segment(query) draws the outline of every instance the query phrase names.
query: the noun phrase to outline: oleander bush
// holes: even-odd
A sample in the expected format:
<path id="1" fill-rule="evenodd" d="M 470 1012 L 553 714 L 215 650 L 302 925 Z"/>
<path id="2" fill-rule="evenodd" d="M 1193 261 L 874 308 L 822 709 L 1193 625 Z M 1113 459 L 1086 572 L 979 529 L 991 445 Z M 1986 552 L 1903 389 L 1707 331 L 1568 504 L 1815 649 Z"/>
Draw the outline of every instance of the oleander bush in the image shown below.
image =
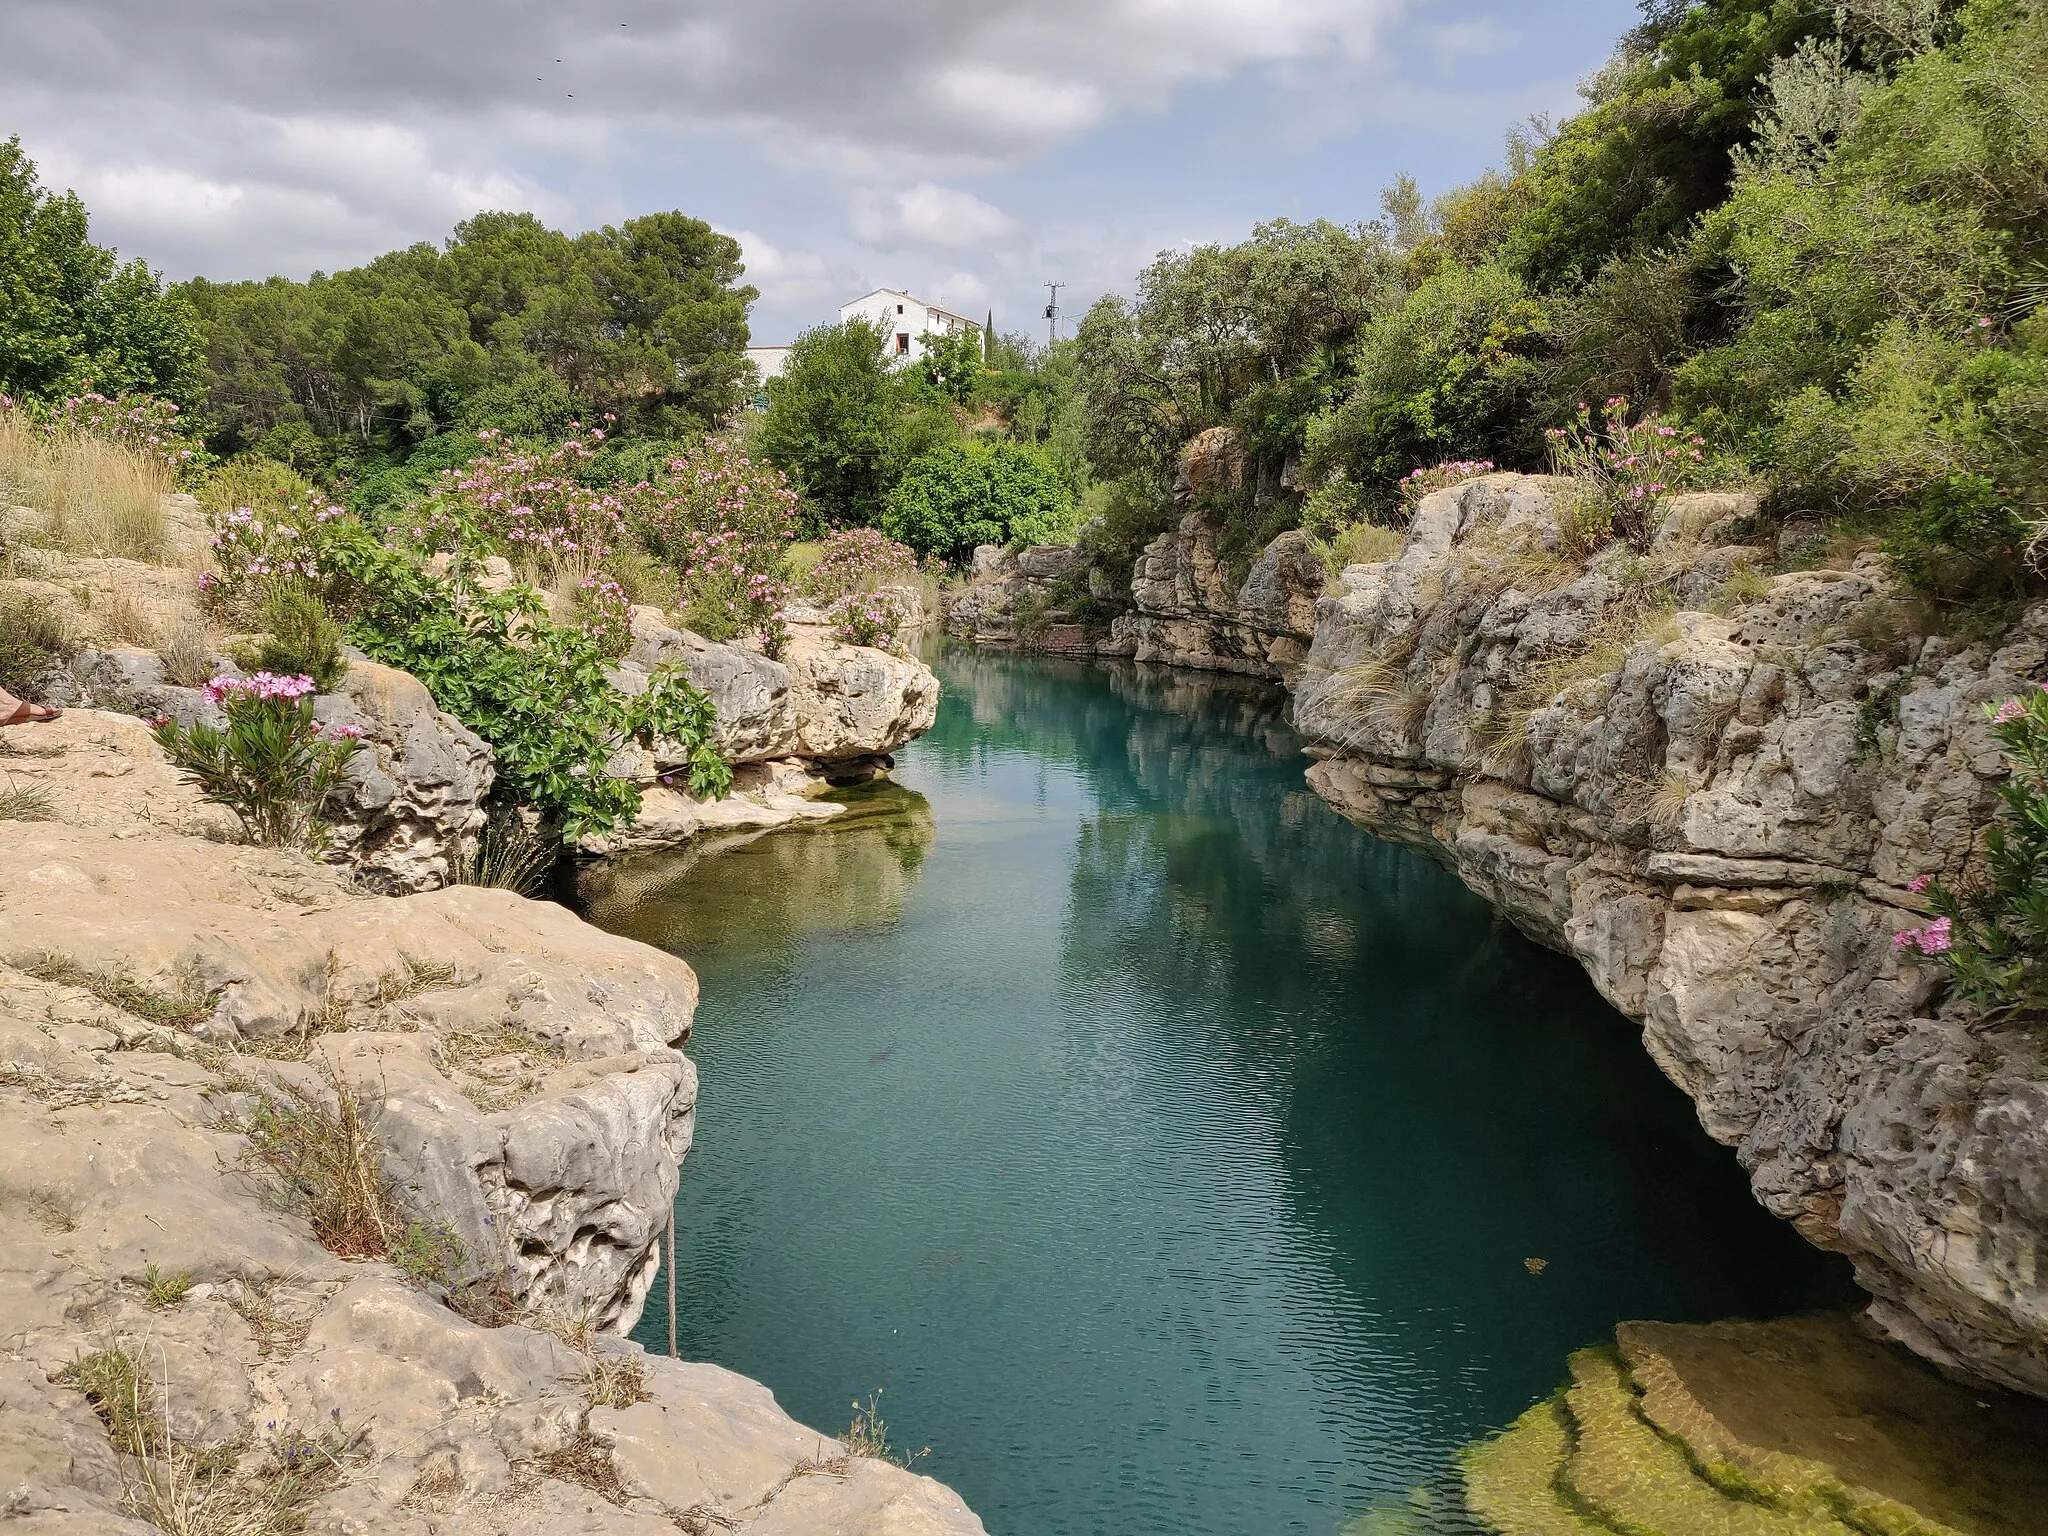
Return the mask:
<path id="1" fill-rule="evenodd" d="M 189 725 L 161 716 L 154 724 L 155 735 L 173 762 L 206 799 L 230 808 L 253 843 L 269 847 L 296 847 L 319 853 L 326 845 L 327 825 L 320 817 L 324 806 L 343 781 L 364 733 L 350 725 L 323 726 L 314 719 L 312 697 L 317 688 L 313 678 L 259 672 L 251 678 L 220 676 L 204 689 L 226 718 L 224 728 L 197 721 Z"/>

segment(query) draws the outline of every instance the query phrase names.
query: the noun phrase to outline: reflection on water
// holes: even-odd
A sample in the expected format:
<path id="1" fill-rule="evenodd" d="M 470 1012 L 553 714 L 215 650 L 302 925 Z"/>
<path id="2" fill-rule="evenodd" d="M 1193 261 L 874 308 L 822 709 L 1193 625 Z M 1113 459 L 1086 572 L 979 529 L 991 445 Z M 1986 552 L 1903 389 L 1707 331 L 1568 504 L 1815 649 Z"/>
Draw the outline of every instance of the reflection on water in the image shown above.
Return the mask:
<path id="1" fill-rule="evenodd" d="M 704 1072 L 699 1137 L 679 1195 L 684 1348 L 766 1380 L 794 1413 L 830 1428 L 876 1386 L 897 1440 L 934 1449 L 922 1467 L 958 1486 L 996 1534 L 1335 1531 L 1440 1474 L 1453 1450 L 1548 1394 L 1570 1349 L 1608 1337 L 1621 1318 L 1771 1314 L 1846 1296 L 1844 1271 L 1756 1208 L 1740 1173 L 1574 965 L 1528 944 L 1443 873 L 1340 822 L 1306 788 L 1282 696 L 1256 683 L 948 649 L 935 656 L 946 690 L 937 727 L 902 756 L 898 787 L 847 792 L 858 817 L 678 860 L 625 865 L 589 895 L 599 922 L 669 945 L 699 967 L 706 986 L 694 1051 Z M 641 1337 L 666 1334 L 658 1300 Z"/>
<path id="2" fill-rule="evenodd" d="M 591 921 L 614 932 L 685 954 L 697 946 L 739 942 L 784 947 L 812 935 L 884 929 L 897 919 L 938 832 L 925 796 L 899 785 L 882 783 L 845 798 L 848 809 L 828 822 L 803 823 L 779 833 L 748 831 L 705 836 L 679 850 L 638 855 L 590 867 L 578 875 L 578 897 Z"/>

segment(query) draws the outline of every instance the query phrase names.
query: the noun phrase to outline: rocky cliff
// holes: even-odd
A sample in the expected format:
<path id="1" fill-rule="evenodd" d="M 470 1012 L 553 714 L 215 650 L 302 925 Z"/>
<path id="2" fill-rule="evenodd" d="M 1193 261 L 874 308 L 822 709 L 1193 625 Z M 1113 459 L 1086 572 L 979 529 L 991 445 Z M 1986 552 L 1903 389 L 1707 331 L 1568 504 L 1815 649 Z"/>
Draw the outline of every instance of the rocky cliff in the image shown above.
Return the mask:
<path id="1" fill-rule="evenodd" d="M 54 724 L 0 734 L 9 783 L 39 787 L 53 819 L 4 822 L 9 874 L 0 883 L 0 1247 L 0 1479 L 7 1518 L 35 1531 L 589 1532 L 979 1533 L 981 1526 L 951 1491 L 790 1421 L 763 1387 L 715 1367 L 652 1359 L 624 1340 L 652 1284 L 694 1115 L 697 1076 L 684 1054 L 698 989 L 687 965 L 655 949 L 596 931 L 554 905 L 464 886 L 395 898 L 369 895 L 334 866 L 234 842 L 231 820 L 181 784 L 139 719 L 77 708 Z"/>
<path id="2" fill-rule="evenodd" d="M 1100 600 L 1122 595 L 1124 579 L 1089 566 L 1084 537 L 1073 546 L 1041 546 L 1013 553 L 991 546 L 978 549 L 969 582 L 951 596 L 945 615 L 948 632 L 983 643 L 1070 654 L 1095 654 L 1277 680 L 1292 680 L 1305 657 L 1326 575 L 1321 558 L 1300 531 L 1287 532 L 1260 551 L 1245 570 L 1234 569 L 1214 507 L 1223 499 L 1247 494 L 1245 454 L 1232 428 L 1213 428 L 1197 436 L 1180 454 L 1173 492 L 1177 524 L 1146 544 L 1127 582 L 1130 609 L 1114 618 L 1106 633 L 1077 624 L 1061 604 L 1060 582 L 1085 573 L 1090 594 Z"/>
<path id="3" fill-rule="evenodd" d="M 1894 955 L 1891 935 L 1921 919 L 1913 877 L 1962 874 L 1993 816 L 2001 759 L 1982 708 L 2048 676 L 2048 607 L 2034 609 L 2002 640 L 1970 644 L 1917 633 L 1874 556 L 1845 567 L 1765 576 L 1742 497 L 1678 497 L 1646 557 L 1613 548 L 1582 567 L 1557 553 L 1557 481 L 1493 475 L 1427 497 L 1396 560 L 1350 567 L 1318 607 L 1314 638 L 1298 680 L 1297 722 L 1312 744 L 1311 784 L 1346 817 L 1446 864 L 1530 935 L 1578 958 L 1606 997 L 1642 1026 L 1645 1047 L 1695 1102 L 1707 1132 L 1736 1150 L 1760 1200 L 1820 1245 L 1848 1254 L 1883 1329 L 1927 1357 L 2039 1395 L 2048 1385 L 2048 1044 L 2026 1027 L 1983 1027 L 1944 1002 L 1939 972 Z"/>

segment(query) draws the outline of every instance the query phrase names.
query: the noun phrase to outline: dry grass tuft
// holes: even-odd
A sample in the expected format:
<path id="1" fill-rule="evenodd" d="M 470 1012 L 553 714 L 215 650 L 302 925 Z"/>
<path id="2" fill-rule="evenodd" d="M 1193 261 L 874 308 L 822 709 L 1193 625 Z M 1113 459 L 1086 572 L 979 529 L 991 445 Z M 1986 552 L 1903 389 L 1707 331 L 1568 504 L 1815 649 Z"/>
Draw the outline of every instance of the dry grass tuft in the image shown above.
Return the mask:
<path id="1" fill-rule="evenodd" d="M 46 787 L 39 785 L 16 785 L 9 780 L 0 790 L 0 821 L 37 822 L 55 821 L 57 817 L 54 801 Z"/>
<path id="2" fill-rule="evenodd" d="M 173 471 L 161 460 L 93 436 L 45 432 L 12 412 L 0 417 L 0 490 L 39 514 L 25 534 L 28 542 L 76 554 L 120 557 L 160 564 L 166 559 L 170 530 L 162 499 L 174 489 Z"/>
<path id="3" fill-rule="evenodd" d="M 583 1381 L 585 1397 L 591 1407 L 628 1408 L 640 1402 L 652 1400 L 652 1394 L 646 1389 L 644 1360 L 638 1355 L 603 1355 L 589 1357 Z"/>
<path id="4" fill-rule="evenodd" d="M 140 982 L 124 969 L 93 970 L 60 953 L 48 951 L 13 958 L 15 968 L 44 981 L 82 988 L 106 1003 L 149 1022 L 186 1029 L 210 1016 L 220 994 L 206 990 L 189 970 L 178 973 L 173 988 L 168 990 Z"/>
<path id="5" fill-rule="evenodd" d="M 578 1485 L 596 1493 L 615 1506 L 624 1506 L 627 1497 L 608 1446 L 584 1429 L 566 1447 L 537 1456 L 532 1465 L 544 1476 Z"/>
<path id="6" fill-rule="evenodd" d="M 275 1177 L 289 1201 L 304 1210 L 321 1245 L 344 1258 L 385 1258 L 409 1225 L 393 1181 L 383 1172 L 381 1146 L 372 1121 L 371 1095 L 347 1083 L 336 1072 L 327 1078 L 334 1106 L 291 1084 L 278 1085 L 287 1102 L 263 1101 L 245 1123 L 230 1126 L 248 1137 L 255 1160 Z"/>
<path id="7" fill-rule="evenodd" d="M 159 653 L 164 663 L 166 679 L 173 685 L 183 687 L 203 687 L 217 672 L 217 656 L 203 625 L 195 619 L 188 617 L 171 628 L 162 640 Z"/>
<path id="8" fill-rule="evenodd" d="M 261 1359 L 290 1357 L 303 1344 L 311 1329 L 311 1317 L 294 1317 L 281 1310 L 275 1296 L 278 1279 L 274 1276 L 259 1285 L 245 1281 L 229 1304 L 249 1325 Z"/>

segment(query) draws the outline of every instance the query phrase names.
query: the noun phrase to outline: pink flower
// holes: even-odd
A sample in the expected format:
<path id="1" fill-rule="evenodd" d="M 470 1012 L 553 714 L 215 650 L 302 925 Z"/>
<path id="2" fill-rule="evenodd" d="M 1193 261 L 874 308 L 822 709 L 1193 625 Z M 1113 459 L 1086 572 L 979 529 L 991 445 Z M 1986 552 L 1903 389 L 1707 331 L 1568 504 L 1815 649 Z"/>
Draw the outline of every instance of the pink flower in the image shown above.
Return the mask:
<path id="1" fill-rule="evenodd" d="M 2001 703 L 1991 717 L 1993 725 L 2003 725 L 2025 714 L 2025 706 L 2019 698 L 2010 698 Z"/>
<path id="2" fill-rule="evenodd" d="M 1912 952 L 1929 958 L 1950 952 L 1953 947 L 1952 920 L 1945 916 L 1923 927 L 1904 930 L 1894 935 L 1892 943 L 1896 953 Z"/>
<path id="3" fill-rule="evenodd" d="M 1908 882 L 1907 889 L 1916 894 L 1924 893 L 1931 883 L 1933 877 L 1929 874 L 1921 874 Z"/>

